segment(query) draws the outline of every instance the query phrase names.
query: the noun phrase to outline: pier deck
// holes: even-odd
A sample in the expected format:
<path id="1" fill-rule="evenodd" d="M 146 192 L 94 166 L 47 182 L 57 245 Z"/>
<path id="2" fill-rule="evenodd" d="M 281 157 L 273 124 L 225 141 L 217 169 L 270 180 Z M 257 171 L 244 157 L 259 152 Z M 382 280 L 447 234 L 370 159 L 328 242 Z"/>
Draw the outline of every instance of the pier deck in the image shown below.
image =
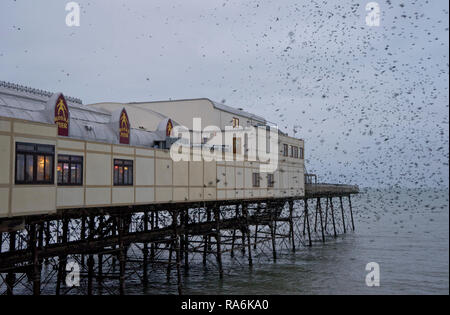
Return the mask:
<path id="1" fill-rule="evenodd" d="M 0 234 L 0 294 L 23 294 L 31 289 L 32 294 L 52 294 L 47 285 L 52 281 L 55 294 L 73 293 L 74 289 L 65 285 L 67 262 L 76 262 L 79 266 L 84 285 L 76 289 L 79 294 L 94 294 L 94 280 L 97 287 L 106 288 L 112 294 L 126 294 L 125 279 L 131 274 L 138 275 L 145 287 L 153 266 L 164 266 L 169 280 L 173 269 L 176 273 L 178 292 L 182 294 L 181 281 L 181 268 L 187 276 L 190 264 L 215 265 L 222 279 L 227 260 L 223 257 L 227 252 L 231 260 L 245 259 L 250 267 L 257 264 L 260 259 L 267 259 L 267 248 L 271 253 L 272 259 L 276 262 L 279 250 L 295 251 L 302 246 L 312 246 L 314 241 L 323 242 L 328 238 L 354 229 L 351 195 L 359 193 L 358 186 L 314 183 L 307 183 L 305 189 L 305 196 L 254 200 L 235 200 L 178 204 L 162 204 L 136 207 L 73 209 L 55 214 L 29 217 L 0 222 L 8 228 Z M 112 276 L 120 280 L 116 291 L 109 288 L 110 284 L 103 286 L 103 278 Z M 112 273 L 105 270 L 114 270 L 117 263 L 119 270 Z M 217 263 L 210 262 L 211 255 Z"/>
<path id="2" fill-rule="evenodd" d="M 332 197 L 347 196 L 353 194 L 359 194 L 359 187 L 356 185 L 332 184 L 326 183 L 310 183 L 305 185 L 305 194 L 306 198 L 328 197 Z"/>

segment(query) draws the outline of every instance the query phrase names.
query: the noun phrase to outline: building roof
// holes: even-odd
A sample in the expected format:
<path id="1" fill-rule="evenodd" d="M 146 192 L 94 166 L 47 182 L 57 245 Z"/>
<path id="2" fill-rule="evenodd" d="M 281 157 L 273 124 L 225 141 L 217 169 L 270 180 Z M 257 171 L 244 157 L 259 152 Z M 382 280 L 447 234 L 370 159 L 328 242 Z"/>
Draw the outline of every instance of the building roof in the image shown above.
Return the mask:
<path id="1" fill-rule="evenodd" d="M 2 81 L 0 81 L 0 117 L 5 117 L 25 120 L 43 123 L 54 124 L 54 117 L 48 111 L 48 101 L 58 93 L 48 92 Z M 70 122 L 69 137 L 83 140 L 87 140 L 117 144 L 119 142 L 118 131 L 114 124 L 113 118 L 113 114 L 108 112 L 84 105 L 79 98 L 65 97 L 70 114 Z M 148 146 L 153 147 L 156 141 L 163 140 L 159 133 L 130 128 L 130 144 L 137 146 Z"/>
<path id="2" fill-rule="evenodd" d="M 230 106 L 213 101 L 211 101 L 214 107 L 217 109 L 227 112 L 237 115 L 245 117 L 250 119 L 259 121 L 264 124 L 268 123 L 267 122 L 263 117 L 244 111 L 243 109 L 230 107 Z"/>

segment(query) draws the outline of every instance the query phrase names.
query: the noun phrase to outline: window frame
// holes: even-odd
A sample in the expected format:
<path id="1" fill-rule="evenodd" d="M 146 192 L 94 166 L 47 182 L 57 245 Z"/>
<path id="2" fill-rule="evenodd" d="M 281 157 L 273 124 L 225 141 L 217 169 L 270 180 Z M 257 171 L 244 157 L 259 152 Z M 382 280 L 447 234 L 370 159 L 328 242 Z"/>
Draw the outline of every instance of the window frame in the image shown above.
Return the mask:
<path id="1" fill-rule="evenodd" d="M 53 145 L 35 143 L 17 142 L 15 144 L 15 159 L 14 182 L 15 185 L 55 185 L 55 146 Z M 38 180 L 38 157 L 43 155 L 44 159 L 43 180 Z M 27 163 L 27 159 L 28 155 L 32 157 L 32 163 L 33 167 L 32 178 L 30 181 L 28 178 L 26 169 Z M 18 156 L 21 155 L 24 157 L 23 162 L 23 180 L 18 180 L 18 163 Z M 49 168 L 50 172 L 50 179 L 45 181 L 46 172 Z M 46 160 L 51 156 L 51 161 L 50 165 L 47 165 Z M 22 148 L 18 148 L 21 146 L 26 147 L 27 145 L 30 149 L 29 150 Z"/>
<path id="2" fill-rule="evenodd" d="M 274 174 L 272 173 L 268 173 L 267 176 L 267 187 L 269 188 L 273 188 L 274 186 L 275 181 L 274 180 Z"/>
<path id="3" fill-rule="evenodd" d="M 299 149 L 299 159 L 304 159 L 304 149 L 305 148 L 301 147 Z"/>
<path id="4" fill-rule="evenodd" d="M 134 160 L 118 159 L 114 159 L 113 164 L 113 186 L 134 186 Z M 119 169 L 118 174 L 120 177 L 120 167 L 131 167 L 131 173 L 129 170 L 129 174 L 131 174 L 131 183 L 125 183 L 125 169 L 124 171 L 123 169 L 121 181 L 119 177 L 117 183 L 116 180 L 116 174 L 115 176 L 116 169 L 116 165 Z"/>
<path id="5" fill-rule="evenodd" d="M 252 186 L 255 188 L 259 188 L 260 186 L 260 174 L 257 172 L 253 172 L 252 175 Z"/>
<path id="6" fill-rule="evenodd" d="M 57 167 L 59 167 L 59 164 L 69 164 L 69 169 L 68 167 L 69 172 L 68 177 L 69 183 L 64 183 L 64 167 L 62 167 L 62 183 L 59 182 L 58 169 L 57 172 L 57 185 L 60 186 L 83 186 L 84 181 L 84 157 L 82 156 L 72 155 L 62 154 L 58 154 L 58 158 Z M 76 182 L 77 183 L 72 183 L 72 165 L 81 165 L 80 183 Z M 80 161 L 72 161 L 72 159 L 76 159 L 75 158 L 82 160 Z M 63 158 L 67 158 L 67 160 L 62 161 Z"/>
<path id="7" fill-rule="evenodd" d="M 292 146 L 292 150 L 291 154 L 292 152 L 291 157 L 293 158 L 297 158 L 298 160 L 299 154 L 299 147 L 295 146 Z"/>
<path id="8" fill-rule="evenodd" d="M 282 152 L 284 157 L 288 157 L 289 155 L 289 145 L 287 144 L 283 144 L 283 152 Z"/>
<path id="9" fill-rule="evenodd" d="M 240 126 L 239 123 L 240 123 L 239 118 L 235 117 L 233 117 L 232 122 L 233 129 L 234 128 L 236 128 Z"/>

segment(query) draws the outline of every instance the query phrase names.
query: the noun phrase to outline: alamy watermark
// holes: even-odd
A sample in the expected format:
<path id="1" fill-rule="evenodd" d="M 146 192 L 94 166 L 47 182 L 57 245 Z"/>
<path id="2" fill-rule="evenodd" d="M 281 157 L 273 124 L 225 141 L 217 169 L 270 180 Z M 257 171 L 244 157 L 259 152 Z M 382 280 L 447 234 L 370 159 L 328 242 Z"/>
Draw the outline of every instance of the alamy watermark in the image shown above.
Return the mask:
<path id="1" fill-rule="evenodd" d="M 365 10 L 368 11 L 368 12 L 365 19 L 367 27 L 368 26 L 372 26 L 370 27 L 376 26 L 376 27 L 380 26 L 381 17 L 381 13 L 380 6 L 377 2 L 370 2 L 366 4 Z"/>
<path id="2" fill-rule="evenodd" d="M 71 261 L 66 264 L 66 271 L 67 273 L 65 281 L 67 287 L 79 287 L 80 285 L 80 269 L 79 264 L 73 261 Z"/>
<path id="3" fill-rule="evenodd" d="M 366 276 L 365 282 L 368 287 L 379 287 L 380 285 L 380 267 L 378 263 L 374 262 L 371 262 L 366 265 L 366 271 L 370 271 L 369 272 Z"/>
<path id="4" fill-rule="evenodd" d="M 252 126 L 248 127 L 236 126 L 225 126 L 224 130 L 216 126 L 207 126 L 202 130 L 201 118 L 193 118 L 193 129 L 191 130 L 184 126 L 178 125 L 171 130 L 170 137 L 179 139 L 170 146 L 170 156 L 174 162 L 185 161 L 251 161 L 260 162 L 260 172 L 275 172 L 278 167 L 278 157 L 279 153 L 278 146 L 278 128 L 273 126 Z"/>
<path id="5" fill-rule="evenodd" d="M 70 12 L 66 15 L 66 19 L 65 21 L 67 26 L 70 27 L 75 27 L 73 26 L 79 27 L 80 25 L 80 5 L 76 2 L 70 2 L 66 4 L 65 9 L 65 10 Z"/>

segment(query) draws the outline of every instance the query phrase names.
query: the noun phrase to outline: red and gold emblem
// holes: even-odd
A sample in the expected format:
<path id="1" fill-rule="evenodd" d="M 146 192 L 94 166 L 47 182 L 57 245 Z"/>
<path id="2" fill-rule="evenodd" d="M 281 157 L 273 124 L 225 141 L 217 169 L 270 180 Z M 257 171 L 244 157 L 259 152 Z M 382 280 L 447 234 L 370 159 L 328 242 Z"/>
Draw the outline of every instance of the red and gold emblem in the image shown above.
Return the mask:
<path id="1" fill-rule="evenodd" d="M 166 130 L 166 136 L 168 137 L 170 136 L 173 129 L 173 124 L 171 120 L 169 119 L 167 123 Z"/>
<path id="2" fill-rule="evenodd" d="M 57 125 L 58 129 L 58 135 L 61 136 L 68 136 L 69 134 L 69 110 L 65 99 L 63 95 L 61 94 L 58 98 L 55 105 L 55 116 L 54 120 Z"/>
<path id="3" fill-rule="evenodd" d="M 130 126 L 129 119 L 127 113 L 125 109 L 123 109 L 120 115 L 119 123 L 119 127 L 120 143 L 123 144 L 129 144 L 130 138 Z"/>

